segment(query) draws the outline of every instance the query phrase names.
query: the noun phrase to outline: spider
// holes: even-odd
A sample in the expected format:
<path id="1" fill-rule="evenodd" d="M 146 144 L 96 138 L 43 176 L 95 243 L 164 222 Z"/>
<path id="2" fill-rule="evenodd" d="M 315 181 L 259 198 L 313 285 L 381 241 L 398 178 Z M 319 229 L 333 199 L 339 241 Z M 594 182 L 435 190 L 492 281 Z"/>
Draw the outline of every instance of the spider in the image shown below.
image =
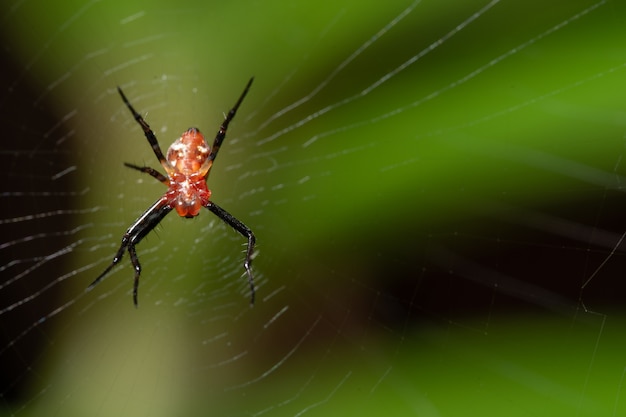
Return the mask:
<path id="1" fill-rule="evenodd" d="M 225 138 L 227 129 L 253 82 L 251 78 L 233 108 L 228 112 L 213 141 L 213 145 L 209 147 L 202 133 L 194 126 L 184 132 L 180 138 L 173 142 L 164 157 L 154 133 L 140 114 L 135 111 L 119 86 L 117 89 L 122 99 L 143 131 L 154 153 L 167 174 L 167 177 L 155 169 L 147 166 L 138 166 L 128 163 L 123 164 L 128 167 L 150 175 L 167 186 L 168 190 L 129 227 L 122 237 L 121 245 L 109 266 L 88 286 L 87 290 L 90 290 L 101 281 L 114 266 L 120 262 L 127 249 L 134 269 L 133 301 L 136 308 L 141 268 L 135 247 L 173 208 L 181 217 L 194 218 L 205 207 L 248 240 L 245 260 L 243 265 L 246 271 L 251 294 L 251 306 L 255 300 L 255 289 L 251 265 L 256 238 L 251 229 L 219 206 L 210 200 L 211 192 L 207 186 L 207 178 L 222 143 Z"/>

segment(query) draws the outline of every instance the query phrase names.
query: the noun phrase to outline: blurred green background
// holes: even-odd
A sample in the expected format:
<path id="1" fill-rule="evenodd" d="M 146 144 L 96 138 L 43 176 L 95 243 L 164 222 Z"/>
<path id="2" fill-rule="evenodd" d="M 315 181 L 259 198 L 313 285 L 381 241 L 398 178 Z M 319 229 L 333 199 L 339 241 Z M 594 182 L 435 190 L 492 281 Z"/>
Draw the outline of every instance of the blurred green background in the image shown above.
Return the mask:
<path id="1" fill-rule="evenodd" d="M 419 415 L 621 415 L 624 360 L 624 261 L 620 249 L 586 287 L 581 288 L 614 247 L 624 229 L 622 185 L 625 121 L 624 100 L 626 6 L 619 1 L 433 1 L 372 3 L 354 2 L 166 2 L 70 1 L 52 6 L 36 0 L 2 5 L 4 157 L 1 226 L 3 232 L 0 319 L 4 336 L 0 359 L 5 375 L 1 392 L 5 415 Z M 127 259 L 91 293 L 83 290 L 109 263 L 127 226 L 164 192 L 162 184 L 123 167 L 122 162 L 158 166 L 149 145 L 116 93 L 118 84 L 154 129 L 164 150 L 183 130 L 196 125 L 210 138 L 251 75 L 256 79 L 231 128 L 209 179 L 214 201 L 249 225 L 259 237 L 259 252 L 254 261 L 259 301 L 249 309 L 247 284 L 241 277 L 242 239 L 207 213 L 189 222 L 172 214 L 137 247 L 143 268 L 137 311 L 130 298 L 132 270 Z"/>

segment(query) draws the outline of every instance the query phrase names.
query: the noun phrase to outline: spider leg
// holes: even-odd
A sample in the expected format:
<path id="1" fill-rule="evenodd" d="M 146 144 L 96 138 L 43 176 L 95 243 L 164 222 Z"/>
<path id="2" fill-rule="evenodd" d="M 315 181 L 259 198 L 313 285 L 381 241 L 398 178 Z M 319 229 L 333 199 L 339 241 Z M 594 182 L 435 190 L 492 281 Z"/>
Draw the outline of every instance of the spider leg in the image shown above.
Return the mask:
<path id="1" fill-rule="evenodd" d="M 154 133 L 150 127 L 140 114 L 134 109 L 124 94 L 121 88 L 118 85 L 117 89 L 121 97 L 135 119 L 142 128 L 148 141 L 150 144 L 157 158 L 162 165 L 167 166 L 169 165 L 166 160 L 161 150 L 156 137 Z"/>
<path id="2" fill-rule="evenodd" d="M 159 223 L 172 209 L 167 203 L 165 197 L 158 200 L 135 221 L 127 230 L 123 236 L 121 244 L 119 249 L 110 265 L 86 288 L 90 290 L 98 284 L 108 273 L 114 266 L 120 262 L 125 251 L 128 250 L 132 264 L 135 270 L 133 292 L 133 299 L 135 307 L 137 307 L 137 297 L 139 280 L 141 268 L 135 247 L 146 235 L 156 227 Z"/>
<path id="3" fill-rule="evenodd" d="M 150 167 L 145 166 L 141 167 L 133 164 L 128 163 L 124 163 L 125 166 L 139 171 L 150 175 L 159 181 L 163 183 L 168 186 L 169 186 L 169 182 L 168 178 L 155 169 Z"/>
<path id="4" fill-rule="evenodd" d="M 222 220 L 242 235 L 248 239 L 246 255 L 244 265 L 247 275 L 251 293 L 251 305 L 253 305 L 255 301 L 255 289 L 253 276 L 251 270 L 251 265 L 256 239 L 251 229 L 226 211 L 214 203 L 209 201 L 206 207 L 209 210 Z"/>
<path id="5" fill-rule="evenodd" d="M 139 279 L 141 271 L 141 268 L 138 257 L 136 252 L 135 245 L 129 245 L 128 250 L 131 260 L 131 262 L 135 270 L 133 289 L 133 302 L 136 307 L 138 304 L 137 298 L 138 296 L 138 291 Z"/>
<path id="6" fill-rule="evenodd" d="M 247 84 L 244 90 L 236 103 L 226 116 L 218 131 L 216 135 L 212 146 L 211 147 L 211 152 L 208 158 L 209 161 L 213 161 L 216 157 L 220 147 L 225 137 L 228 126 L 234 117 L 239 107 L 246 95 L 255 77 L 252 77 Z"/>

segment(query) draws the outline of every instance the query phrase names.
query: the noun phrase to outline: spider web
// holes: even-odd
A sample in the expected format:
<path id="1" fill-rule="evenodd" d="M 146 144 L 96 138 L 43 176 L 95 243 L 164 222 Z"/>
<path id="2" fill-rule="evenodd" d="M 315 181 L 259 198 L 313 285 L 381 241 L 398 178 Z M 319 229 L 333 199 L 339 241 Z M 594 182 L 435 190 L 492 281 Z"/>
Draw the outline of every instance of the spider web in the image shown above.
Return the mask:
<path id="1" fill-rule="evenodd" d="M 622 183 L 626 121 L 622 88 L 626 64 L 623 3 L 605 0 L 542 2 L 485 1 L 398 1 L 372 5 L 354 2 L 132 4 L 128 2 L 76 1 L 47 10 L 35 0 L 20 0 L 2 6 L 3 86 L 1 100 L 4 132 L 0 224 L 1 415 L 402 415 L 563 415 L 620 415 L 624 413 L 624 260 L 619 242 L 624 231 Z M 207 211 L 191 221 L 171 214 L 137 246 L 142 268 L 138 310 L 132 306 L 132 268 L 127 256 L 92 292 L 84 289 L 110 263 L 125 229 L 166 190 L 157 180 L 124 167 L 122 162 L 159 167 L 150 147 L 117 94 L 118 84 L 157 134 L 163 150 L 188 127 L 197 126 L 210 138 L 251 75 L 256 80 L 231 126 L 209 179 L 214 201 L 251 227 L 259 240 L 254 265 L 258 301 L 252 308 L 242 265 L 246 241 Z"/>

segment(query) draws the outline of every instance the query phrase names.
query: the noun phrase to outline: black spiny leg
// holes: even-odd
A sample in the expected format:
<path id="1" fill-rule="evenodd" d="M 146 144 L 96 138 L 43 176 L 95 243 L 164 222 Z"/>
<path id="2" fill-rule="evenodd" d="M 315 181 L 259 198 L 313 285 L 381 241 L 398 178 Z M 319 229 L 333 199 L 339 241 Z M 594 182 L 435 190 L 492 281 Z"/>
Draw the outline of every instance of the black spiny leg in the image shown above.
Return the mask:
<path id="1" fill-rule="evenodd" d="M 209 201 L 206 207 L 209 210 L 226 223 L 242 235 L 248 239 L 246 255 L 244 265 L 247 275 L 251 293 L 251 304 L 254 304 L 255 300 L 255 289 L 253 276 L 251 270 L 251 265 L 256 239 L 251 229 L 213 202 Z"/>
<path id="2" fill-rule="evenodd" d="M 165 176 L 155 169 L 150 167 L 144 166 L 143 167 L 128 163 L 124 163 L 125 166 L 139 171 L 150 175 L 159 181 L 163 183 L 168 186 L 169 186 L 169 180 Z"/>
<path id="3" fill-rule="evenodd" d="M 120 262 L 125 251 L 128 250 L 132 264 L 135 270 L 133 292 L 133 301 L 136 308 L 138 304 L 137 299 L 139 279 L 141 271 L 141 267 L 136 252 L 135 245 L 139 243 L 148 233 L 156 227 L 159 223 L 172 209 L 163 197 L 156 202 L 137 219 L 128 229 L 123 236 L 121 245 L 111 263 L 86 289 L 90 290 L 101 281 L 114 266 Z"/>
<path id="4" fill-rule="evenodd" d="M 117 89 L 121 97 L 135 119 L 142 128 L 144 132 L 146 137 L 150 144 L 157 158 L 162 165 L 169 165 L 166 160 L 161 150 L 156 137 L 154 133 L 150 127 L 140 114 L 136 112 L 124 94 L 121 88 L 118 85 Z"/>
<path id="5" fill-rule="evenodd" d="M 217 133 L 214 139 L 213 145 L 211 147 L 211 152 L 208 158 L 212 162 L 216 157 L 222 143 L 226 135 L 226 132 L 229 124 L 235 116 L 237 111 L 239 107 L 246 95 L 255 77 L 252 77 L 249 81 L 241 95 L 236 103 L 226 116 Z"/>

